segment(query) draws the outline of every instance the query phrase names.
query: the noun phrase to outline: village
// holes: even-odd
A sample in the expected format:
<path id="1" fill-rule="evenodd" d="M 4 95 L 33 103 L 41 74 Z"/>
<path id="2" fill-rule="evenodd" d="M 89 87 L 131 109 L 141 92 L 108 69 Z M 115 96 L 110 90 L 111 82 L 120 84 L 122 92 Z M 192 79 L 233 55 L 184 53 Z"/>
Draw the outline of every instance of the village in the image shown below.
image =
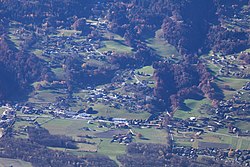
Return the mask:
<path id="1" fill-rule="evenodd" d="M 8 130 L 8 129 L 13 127 L 16 120 L 29 121 L 31 126 L 35 126 L 38 128 L 47 122 L 39 123 L 37 120 L 40 116 L 45 117 L 47 116 L 49 122 L 55 119 L 64 119 L 81 120 L 86 121 L 88 125 L 97 124 L 97 128 L 107 128 L 111 130 L 95 134 L 98 137 L 110 138 L 110 144 L 116 142 L 122 144 L 128 144 L 134 141 L 134 138 L 140 138 L 143 140 L 144 136 L 133 131 L 134 128 L 148 128 L 163 129 L 164 116 L 160 116 L 156 119 L 152 120 L 141 120 L 137 119 L 129 120 L 125 118 L 109 118 L 94 116 L 96 114 L 87 114 L 94 111 L 90 107 L 87 111 L 75 112 L 68 112 L 61 110 L 46 109 L 47 113 L 37 109 L 30 107 L 18 105 L 12 105 L 7 104 L 1 107 L 1 108 L 5 109 L 2 115 L 1 119 L 2 137 Z M 225 107 L 226 102 L 223 102 L 219 108 L 223 109 L 216 115 L 209 118 L 203 117 L 196 118 L 191 116 L 188 120 L 178 120 L 174 118 L 167 126 L 167 130 L 171 136 L 170 139 L 175 144 L 175 131 L 179 134 L 186 133 L 191 133 L 195 135 L 189 139 L 192 141 L 201 138 L 204 133 L 215 132 L 222 128 L 226 128 L 228 123 L 235 122 L 238 118 L 229 117 L 228 108 L 232 106 L 227 106 L 227 111 Z M 180 146 L 173 144 L 172 153 L 190 158 L 195 158 L 199 156 L 211 156 L 221 160 L 225 160 L 228 162 L 236 162 L 242 165 L 249 165 L 249 150 L 233 149 L 230 144 L 203 142 L 203 141 L 198 143 L 199 144 L 197 148 Z M 228 131 L 231 135 L 244 136 L 244 137 L 249 136 L 249 132 L 241 130 L 237 127 L 232 125 L 233 126 L 228 127 Z M 84 126 L 81 130 L 88 131 L 95 131 L 94 129 Z M 90 141 L 84 141 L 84 143 L 91 144 L 95 144 Z M 93 136 L 86 135 L 86 138 L 93 138 Z M 248 107 L 250 105 L 244 105 Z M 223 111 L 226 111 L 223 115 Z"/>
<path id="2" fill-rule="evenodd" d="M 250 109 L 249 96 L 250 86 L 249 81 L 237 90 L 228 85 L 223 85 L 222 88 L 230 92 L 232 96 L 220 102 L 217 107 L 208 109 L 209 116 L 202 116 L 197 117 L 191 116 L 186 119 L 182 119 L 172 116 L 168 113 L 159 113 L 155 114 L 149 113 L 151 102 L 154 98 L 152 94 L 154 85 L 153 72 L 146 72 L 140 69 L 129 69 L 116 73 L 116 78 L 109 83 L 101 85 L 91 85 L 69 96 L 67 90 L 67 85 L 65 81 L 65 62 L 67 57 L 81 56 L 85 63 L 82 66 L 90 65 L 95 66 L 105 66 L 106 61 L 110 55 L 115 54 L 114 48 L 118 46 L 107 46 L 107 42 L 114 42 L 118 38 L 116 34 L 109 34 L 106 20 L 96 19 L 86 22 L 91 26 L 95 27 L 95 31 L 87 36 L 82 36 L 80 31 L 72 29 L 54 29 L 48 28 L 47 33 L 37 28 L 37 34 L 44 36 L 32 47 L 31 52 L 48 63 L 50 67 L 56 75 L 56 80 L 49 82 L 42 81 L 33 85 L 35 90 L 30 96 L 29 101 L 24 104 L 4 104 L 1 108 L 6 109 L 2 114 L 0 127 L 1 127 L 1 137 L 3 137 L 9 129 L 15 126 L 16 121 L 24 123 L 24 128 L 16 128 L 13 134 L 18 135 L 25 134 L 25 127 L 29 126 L 42 127 L 48 123 L 57 120 L 72 121 L 81 121 L 85 123 L 79 129 L 84 132 L 89 132 L 92 134 L 79 137 L 84 138 L 89 140 L 84 144 L 91 145 L 96 145 L 97 149 L 93 151 L 83 150 L 87 152 L 98 152 L 98 149 L 104 139 L 108 138 L 108 145 L 127 145 L 135 141 L 166 144 L 169 139 L 172 144 L 172 153 L 190 158 L 196 158 L 199 156 L 210 156 L 220 160 L 233 161 L 243 165 L 249 165 L 249 137 L 250 133 L 248 129 L 239 127 L 235 122 L 241 122 L 249 124 L 249 118 L 245 117 Z M 225 56 L 217 54 L 213 54 L 209 58 L 205 57 L 204 59 L 220 69 L 214 68 L 217 77 L 234 77 L 247 80 L 249 76 L 248 70 L 250 66 L 234 63 L 237 61 L 236 56 Z M 206 135 L 209 134 L 227 137 L 232 136 L 245 142 L 245 146 L 232 145 L 229 141 L 219 142 L 206 141 Z M 35 36 L 29 31 L 24 29 L 19 25 L 13 24 L 12 38 L 16 40 L 16 44 L 27 37 L 32 38 Z M 166 133 L 167 137 L 164 141 L 165 143 L 150 139 L 150 135 L 147 136 L 143 134 L 145 128 L 158 134 Z M 118 45 L 120 47 L 129 52 L 131 48 L 123 45 Z M 165 121 L 166 114 L 171 117 L 166 126 Z M 92 138 L 100 138 L 100 141 L 91 141 Z M 124 113 L 132 115 L 123 117 Z M 184 145 L 177 140 L 185 141 Z M 106 43 L 99 39 L 103 37 Z M 142 130 L 142 133 L 134 132 Z"/>

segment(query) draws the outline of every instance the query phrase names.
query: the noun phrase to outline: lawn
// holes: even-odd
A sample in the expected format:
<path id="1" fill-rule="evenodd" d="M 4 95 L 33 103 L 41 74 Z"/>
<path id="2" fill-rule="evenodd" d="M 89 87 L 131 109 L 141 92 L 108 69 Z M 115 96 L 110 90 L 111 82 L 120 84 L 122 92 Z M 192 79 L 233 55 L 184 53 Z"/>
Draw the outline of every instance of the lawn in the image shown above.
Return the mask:
<path id="1" fill-rule="evenodd" d="M 175 47 L 169 44 L 164 40 L 159 38 L 150 38 L 146 40 L 148 46 L 155 50 L 157 54 L 163 57 L 169 57 L 173 55 L 176 57 L 179 57 L 180 56 L 176 49 L 175 48 Z"/>
<path id="2" fill-rule="evenodd" d="M 201 100 L 187 99 L 183 102 L 186 104 L 186 105 L 190 110 L 185 111 L 185 110 L 180 109 L 176 111 L 175 110 L 174 117 L 182 119 L 187 119 L 191 117 L 205 117 L 209 115 L 203 110 L 201 108 L 202 105 L 207 104 L 208 104 L 209 106 L 210 102 L 207 98 L 205 98 Z"/>
<path id="3" fill-rule="evenodd" d="M 114 41 L 110 40 L 112 41 L 103 41 L 104 47 L 103 47 L 99 49 L 97 49 L 101 52 L 110 51 L 114 51 L 118 53 L 130 53 L 132 52 L 132 48 L 128 46 L 127 46 L 120 42 Z"/>
<path id="4" fill-rule="evenodd" d="M 17 159 L 1 158 L 0 159 L 0 167 L 11 167 L 9 166 L 16 167 L 32 167 L 32 164 L 28 162 L 27 162 Z"/>

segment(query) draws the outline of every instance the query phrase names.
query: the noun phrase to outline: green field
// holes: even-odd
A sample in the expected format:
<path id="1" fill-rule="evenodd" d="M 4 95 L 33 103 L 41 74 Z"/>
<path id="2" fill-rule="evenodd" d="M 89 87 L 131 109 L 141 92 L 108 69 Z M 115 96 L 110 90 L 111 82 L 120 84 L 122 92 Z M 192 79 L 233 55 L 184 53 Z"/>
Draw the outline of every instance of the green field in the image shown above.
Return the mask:
<path id="1" fill-rule="evenodd" d="M 152 128 L 142 128 L 144 129 L 138 128 L 134 128 L 132 129 L 134 133 L 139 133 L 143 135 L 143 138 L 141 139 L 140 140 L 137 136 L 135 139 L 136 142 L 143 143 L 150 143 L 165 144 L 166 146 L 167 140 L 167 134 L 165 130 L 161 130 Z M 146 139 L 143 139 L 144 138 Z"/>
<path id="2" fill-rule="evenodd" d="M 10 39 L 14 44 L 16 48 L 19 48 L 20 44 L 21 44 L 22 40 L 21 40 L 17 37 L 14 35 L 9 35 Z"/>
<path id="3" fill-rule="evenodd" d="M 65 94 L 60 92 L 61 91 L 52 90 L 46 89 L 48 90 L 35 91 L 35 94 L 34 95 L 30 95 L 30 98 L 27 100 L 32 103 L 45 104 L 50 103 L 56 101 L 56 97 L 65 96 Z"/>
<path id="4" fill-rule="evenodd" d="M 215 132 L 208 132 L 204 134 L 202 134 L 200 139 L 194 139 L 193 143 L 192 141 L 191 143 L 191 138 L 194 137 L 194 133 L 192 132 L 183 132 L 175 133 L 174 138 L 176 145 L 187 146 L 191 146 L 195 148 L 198 148 L 198 142 L 204 142 L 219 143 L 228 144 L 234 149 L 249 150 L 250 148 L 250 139 L 247 137 L 238 137 L 231 134 L 229 134 L 225 131 L 219 131 Z"/>
<path id="5" fill-rule="evenodd" d="M 99 123 L 95 122 L 92 124 L 88 124 L 86 120 L 61 119 L 56 119 L 48 122 L 43 125 L 44 128 L 48 129 L 51 134 L 64 135 L 70 136 L 77 140 L 79 139 L 79 135 L 83 136 L 86 135 L 95 136 L 103 131 L 106 135 L 110 129 L 106 127 L 98 127 Z M 116 142 L 110 143 L 111 139 L 113 135 L 112 134 L 107 138 L 101 137 L 97 137 L 90 139 L 86 140 L 96 143 L 94 145 L 90 144 L 85 144 L 79 143 L 76 145 L 80 148 L 75 150 L 69 149 L 65 151 L 82 156 L 86 154 L 93 153 L 98 153 L 102 154 L 107 155 L 112 159 L 117 161 L 116 156 L 121 154 L 125 154 L 126 147 L 124 144 L 120 144 Z M 131 130 L 136 134 L 141 133 L 144 139 L 140 139 L 135 135 L 133 142 L 149 143 L 166 144 L 167 136 L 166 131 L 152 128 L 132 128 Z M 91 129 L 90 131 L 82 130 L 80 129 L 84 127 L 87 127 Z M 50 148 L 56 150 L 66 150 L 61 148 Z M 130 130 L 123 129 L 124 133 L 125 132 Z"/>
<path id="6" fill-rule="evenodd" d="M 61 135 L 65 135 L 73 137 L 75 137 L 78 135 L 83 135 L 90 134 L 89 132 L 85 132 L 85 131 L 79 129 L 86 126 L 90 128 L 95 128 L 95 125 L 87 124 L 87 121 L 82 120 L 64 119 L 54 119 L 54 120 L 47 123 L 42 126 L 47 129 L 48 129 L 50 133 L 55 134 Z"/>
<path id="7" fill-rule="evenodd" d="M 126 145 L 117 143 L 112 143 L 111 145 L 110 140 L 111 139 L 101 139 L 103 140 L 99 146 L 98 149 L 98 153 L 105 155 L 108 155 L 111 159 L 116 160 L 116 156 L 118 155 L 125 154 L 126 150 Z"/>
<path id="8" fill-rule="evenodd" d="M 65 80 L 65 76 L 63 68 L 53 68 L 51 69 L 52 71 L 55 75 L 58 80 Z"/>
<path id="9" fill-rule="evenodd" d="M 0 158 L 0 167 L 11 167 L 9 166 L 16 167 L 32 167 L 31 163 L 16 159 L 2 158 Z"/>
<path id="10" fill-rule="evenodd" d="M 155 81 L 153 77 L 154 72 L 154 68 L 151 66 L 145 66 L 141 68 L 136 70 L 135 72 L 137 73 L 138 72 L 143 74 L 141 75 L 136 74 L 136 75 L 138 79 L 138 80 L 142 82 L 143 80 L 152 82 L 153 83 L 149 83 L 148 86 L 152 88 L 156 87 L 155 86 Z M 135 78 L 133 81 L 136 82 Z"/>
<path id="11" fill-rule="evenodd" d="M 207 104 L 208 104 L 209 106 L 210 102 L 207 98 L 205 98 L 201 100 L 187 99 L 183 102 L 185 103 L 187 107 L 191 109 L 190 111 L 187 111 L 179 109 L 180 110 L 175 111 L 174 116 L 174 117 L 182 119 L 187 119 L 191 117 L 205 117 L 209 115 L 204 111 L 201 108 L 202 105 Z"/>
<path id="12" fill-rule="evenodd" d="M 220 79 L 215 80 L 216 84 L 221 88 L 222 88 L 223 94 L 224 94 L 226 99 L 231 98 L 236 92 L 237 94 L 237 90 L 241 89 L 247 82 L 250 82 L 250 79 L 242 79 L 236 78 L 222 77 L 218 78 Z M 231 91 L 223 89 L 224 84 L 225 85 L 227 85 L 234 89 L 235 89 L 235 91 Z"/>
<path id="13" fill-rule="evenodd" d="M 33 125 L 29 123 L 31 122 L 25 121 L 16 121 L 14 125 L 14 129 L 13 130 L 17 132 L 18 132 L 15 136 L 15 138 L 23 138 L 27 139 L 28 137 L 27 133 L 22 131 L 20 134 L 21 129 L 22 129 L 27 126 L 31 126 Z"/>
<path id="14" fill-rule="evenodd" d="M 107 39 L 111 39 L 112 37 L 112 41 L 113 40 L 121 42 L 124 42 L 125 41 L 124 38 L 117 34 L 115 34 L 111 32 L 105 32 L 103 35 L 103 37 Z"/>
<path id="15" fill-rule="evenodd" d="M 135 119 L 146 119 L 151 115 L 147 112 L 141 111 L 137 111 L 136 113 L 125 111 L 127 110 L 120 109 L 116 109 L 100 103 L 95 103 L 97 104 L 94 104 L 93 108 L 98 111 L 97 115 L 99 116 L 114 117 L 120 118 Z"/>
<path id="16" fill-rule="evenodd" d="M 146 40 L 148 46 L 155 50 L 157 54 L 163 57 L 169 57 L 173 55 L 175 56 L 173 57 L 179 57 L 179 54 L 175 48 L 176 47 L 174 47 L 166 42 L 167 41 L 157 38 L 150 38 Z"/>
<path id="17" fill-rule="evenodd" d="M 244 121 L 237 121 L 235 125 L 242 130 L 250 130 L 250 122 Z"/>
<path id="18" fill-rule="evenodd" d="M 136 72 L 138 72 L 151 75 L 152 76 L 154 72 L 154 68 L 151 66 L 145 66 L 140 69 L 137 69 Z"/>
<path id="19" fill-rule="evenodd" d="M 247 137 L 240 137 L 234 136 L 230 134 L 229 135 L 215 132 L 209 132 L 209 133 L 202 135 L 202 138 L 204 139 L 199 139 L 195 142 L 199 141 L 212 142 L 219 143 L 223 143 L 231 145 L 233 149 L 249 150 L 250 148 L 250 139 Z"/>
<path id="20" fill-rule="evenodd" d="M 114 41 L 103 41 L 104 47 L 103 47 L 99 49 L 97 49 L 101 52 L 109 51 L 113 51 L 119 53 L 131 53 L 132 49 L 131 47 L 127 46 L 122 43 Z"/>
<path id="21" fill-rule="evenodd" d="M 250 79 L 244 79 L 234 78 L 224 77 L 220 77 L 217 83 L 218 83 L 219 86 L 223 85 L 221 84 L 226 84 L 230 86 L 232 88 L 237 90 L 241 89 L 243 85 L 247 82 L 250 82 Z"/>

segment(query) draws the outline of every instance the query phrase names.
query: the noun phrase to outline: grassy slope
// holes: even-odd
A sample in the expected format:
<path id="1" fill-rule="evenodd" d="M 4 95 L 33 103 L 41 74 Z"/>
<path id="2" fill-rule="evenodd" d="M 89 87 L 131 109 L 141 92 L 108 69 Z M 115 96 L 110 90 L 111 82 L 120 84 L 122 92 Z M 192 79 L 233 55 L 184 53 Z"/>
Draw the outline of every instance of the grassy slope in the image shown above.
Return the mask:
<path id="1" fill-rule="evenodd" d="M 118 53 L 124 53 L 122 52 L 131 53 L 132 49 L 132 48 L 127 46 L 122 43 L 115 41 L 109 40 L 111 41 L 105 40 L 107 41 L 103 41 L 104 47 L 103 47 L 97 50 L 101 51 L 99 52 L 110 51 L 114 51 Z"/>
<path id="2" fill-rule="evenodd" d="M 201 100 L 187 99 L 183 102 L 187 105 L 186 106 L 188 107 L 192 110 L 188 111 L 185 111 L 180 109 L 175 112 L 174 117 L 178 118 L 185 119 L 192 117 L 201 117 L 208 116 L 204 111 L 200 110 L 201 105 L 206 104 L 210 104 L 210 101 L 206 98 L 205 98 Z"/>
<path id="3" fill-rule="evenodd" d="M 173 55 L 175 55 L 177 58 L 179 55 L 179 54 L 175 48 L 176 47 L 174 47 L 166 42 L 167 41 L 157 38 L 150 38 L 146 40 L 148 46 L 155 50 L 157 54 L 163 57 L 169 57 Z"/>

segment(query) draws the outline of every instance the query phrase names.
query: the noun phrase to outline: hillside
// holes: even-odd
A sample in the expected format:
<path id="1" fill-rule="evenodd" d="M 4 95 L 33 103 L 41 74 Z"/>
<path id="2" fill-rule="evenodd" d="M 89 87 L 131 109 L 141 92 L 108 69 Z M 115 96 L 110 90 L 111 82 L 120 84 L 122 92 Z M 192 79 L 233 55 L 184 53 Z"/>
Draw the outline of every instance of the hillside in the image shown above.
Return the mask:
<path id="1" fill-rule="evenodd" d="M 17 163 L 35 166 L 72 166 L 76 167 L 87 166 L 128 166 L 188 166 L 249 166 L 250 135 L 249 131 L 250 91 L 250 1 L 244 0 L 89 0 L 5 0 L 0 3 L 0 159 L 6 161 L 2 164 L 13 165 Z"/>

